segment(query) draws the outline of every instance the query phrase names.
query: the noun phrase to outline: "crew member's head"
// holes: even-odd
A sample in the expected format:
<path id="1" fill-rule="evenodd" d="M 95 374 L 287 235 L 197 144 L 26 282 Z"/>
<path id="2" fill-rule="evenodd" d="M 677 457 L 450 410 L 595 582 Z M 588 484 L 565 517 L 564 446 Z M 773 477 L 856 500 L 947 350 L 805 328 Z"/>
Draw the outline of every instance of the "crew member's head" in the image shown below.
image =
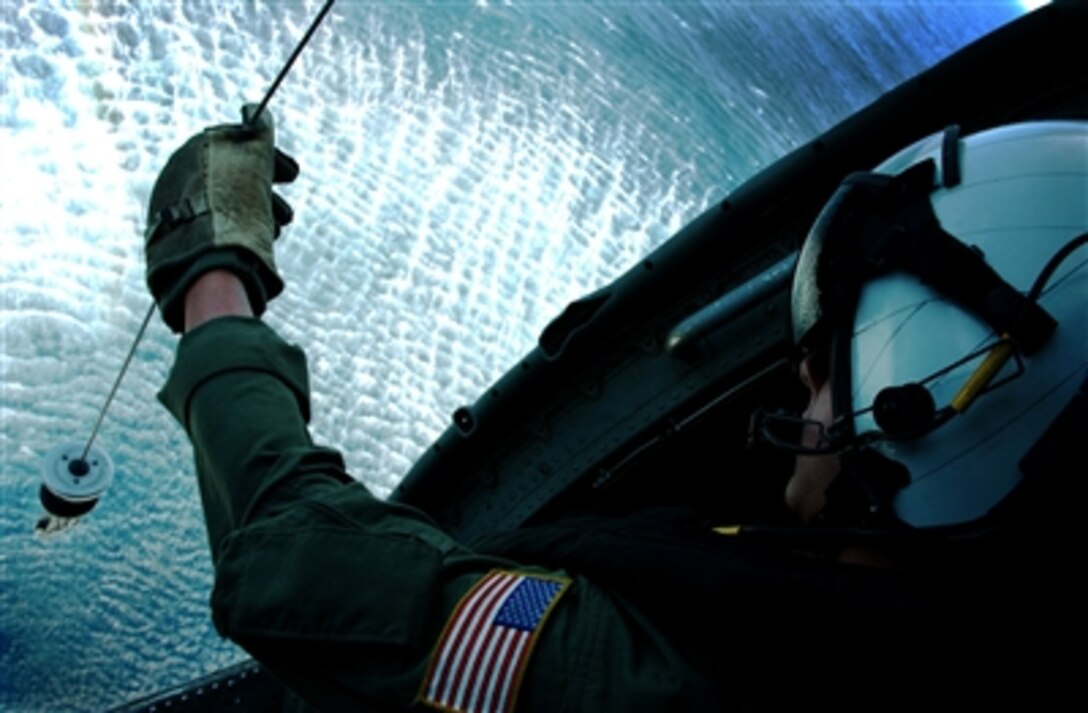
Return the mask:
<path id="1" fill-rule="evenodd" d="M 976 524 L 996 510 L 1029 479 L 1053 476 L 1059 452 L 1085 436 L 1088 359 L 1088 122 L 1038 122 L 1006 126 L 961 138 L 955 129 L 921 140 L 867 173 L 849 176 L 819 215 L 801 251 L 792 285 L 792 316 L 797 365 L 812 398 L 800 422 L 768 421 L 761 428 L 776 443 L 788 442 L 799 455 L 787 491 L 787 503 L 804 521 L 867 527 L 937 527 Z"/>

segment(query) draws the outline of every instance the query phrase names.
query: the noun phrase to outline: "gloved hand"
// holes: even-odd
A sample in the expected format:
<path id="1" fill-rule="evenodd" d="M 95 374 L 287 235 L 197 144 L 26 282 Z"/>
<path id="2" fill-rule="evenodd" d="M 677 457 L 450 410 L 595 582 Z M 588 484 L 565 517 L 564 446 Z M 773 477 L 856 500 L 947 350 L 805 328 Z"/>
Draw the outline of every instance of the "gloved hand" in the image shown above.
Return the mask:
<path id="1" fill-rule="evenodd" d="M 273 183 L 290 183 L 300 172 L 294 159 L 274 147 L 274 121 L 266 110 L 252 126 L 247 122 L 257 106 L 248 104 L 242 109 L 243 123 L 212 126 L 191 138 L 171 156 L 155 183 L 149 203 L 145 243 L 147 283 L 166 323 L 177 333 L 184 327 L 184 300 L 189 287 L 199 276 L 213 269 L 227 269 L 241 278 L 256 316 L 262 314 L 268 302 L 283 290 L 284 284 L 276 269 L 272 245 L 279 232 L 294 217 L 290 206 L 271 190 Z"/>

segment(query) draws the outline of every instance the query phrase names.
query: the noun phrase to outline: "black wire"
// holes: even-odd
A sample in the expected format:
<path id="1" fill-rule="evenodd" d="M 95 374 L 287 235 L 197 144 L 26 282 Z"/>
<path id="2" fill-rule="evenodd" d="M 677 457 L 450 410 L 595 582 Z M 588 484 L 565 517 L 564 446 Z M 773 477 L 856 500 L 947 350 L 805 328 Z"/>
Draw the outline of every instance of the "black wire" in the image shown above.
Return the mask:
<path id="1" fill-rule="evenodd" d="M 335 0 L 328 0 L 310 26 L 279 73 L 255 112 L 245 122 L 251 125 L 255 123 L 265 108 L 298 57 L 332 6 Z"/>
<path id="2" fill-rule="evenodd" d="M 1075 250 L 1088 242 L 1088 232 L 1074 238 L 1055 253 L 1041 271 L 1028 294 L 1028 299 L 1032 302 L 1037 302 L 1051 276 L 1063 261 Z"/>
<path id="3" fill-rule="evenodd" d="M 129 366 L 136 350 L 147 328 L 156 306 L 154 301 L 145 316 L 108 396 L 99 413 L 98 418 L 82 454 L 79 460 L 85 461 L 89 453 L 107 412 L 118 390 L 119 385 Z"/>

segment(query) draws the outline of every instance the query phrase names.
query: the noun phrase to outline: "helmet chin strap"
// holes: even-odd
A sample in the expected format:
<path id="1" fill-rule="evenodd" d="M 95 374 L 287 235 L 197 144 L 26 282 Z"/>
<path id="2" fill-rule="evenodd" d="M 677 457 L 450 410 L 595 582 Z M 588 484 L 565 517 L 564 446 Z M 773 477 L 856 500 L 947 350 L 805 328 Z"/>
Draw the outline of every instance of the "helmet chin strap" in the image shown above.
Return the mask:
<path id="1" fill-rule="evenodd" d="M 847 451 L 840 455 L 842 470 L 829 486 L 826 492 L 826 505 L 817 517 L 818 523 L 829 526 L 893 529 L 905 527 L 895 514 L 891 505 L 896 493 L 910 483 L 910 475 L 905 466 L 888 458 L 867 446 Z"/>
<path id="2" fill-rule="evenodd" d="M 896 492 L 910 482 L 910 475 L 905 467 L 858 443 L 854 425 L 850 360 L 853 325 L 849 320 L 840 320 L 830 341 L 829 374 L 831 392 L 833 441 L 846 446 L 839 454 L 841 470 L 827 489 L 825 506 L 816 517 L 818 524 L 832 527 L 871 528 L 899 528 L 904 525 L 895 517 L 891 504 Z"/>

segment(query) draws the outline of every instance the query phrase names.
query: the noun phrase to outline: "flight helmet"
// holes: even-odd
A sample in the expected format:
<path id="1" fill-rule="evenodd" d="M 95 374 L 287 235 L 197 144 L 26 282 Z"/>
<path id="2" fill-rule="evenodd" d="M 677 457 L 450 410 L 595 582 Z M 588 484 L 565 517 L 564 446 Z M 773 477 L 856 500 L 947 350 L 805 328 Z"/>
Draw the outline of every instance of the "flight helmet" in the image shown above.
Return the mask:
<path id="1" fill-rule="evenodd" d="M 1052 463 L 1051 452 L 1088 435 L 1085 389 L 1088 366 L 1088 138 L 1088 122 L 1049 121 L 1008 125 L 961 138 L 955 127 L 910 145 L 868 173 L 853 174 L 845 180 L 817 218 L 799 256 L 792 286 L 792 329 L 797 357 L 824 358 L 831 381 L 833 420 L 810 453 L 839 453 L 844 469 L 828 491 L 828 516 L 841 523 L 924 528 L 982 522 L 1019 489 L 1036 463 Z"/>

